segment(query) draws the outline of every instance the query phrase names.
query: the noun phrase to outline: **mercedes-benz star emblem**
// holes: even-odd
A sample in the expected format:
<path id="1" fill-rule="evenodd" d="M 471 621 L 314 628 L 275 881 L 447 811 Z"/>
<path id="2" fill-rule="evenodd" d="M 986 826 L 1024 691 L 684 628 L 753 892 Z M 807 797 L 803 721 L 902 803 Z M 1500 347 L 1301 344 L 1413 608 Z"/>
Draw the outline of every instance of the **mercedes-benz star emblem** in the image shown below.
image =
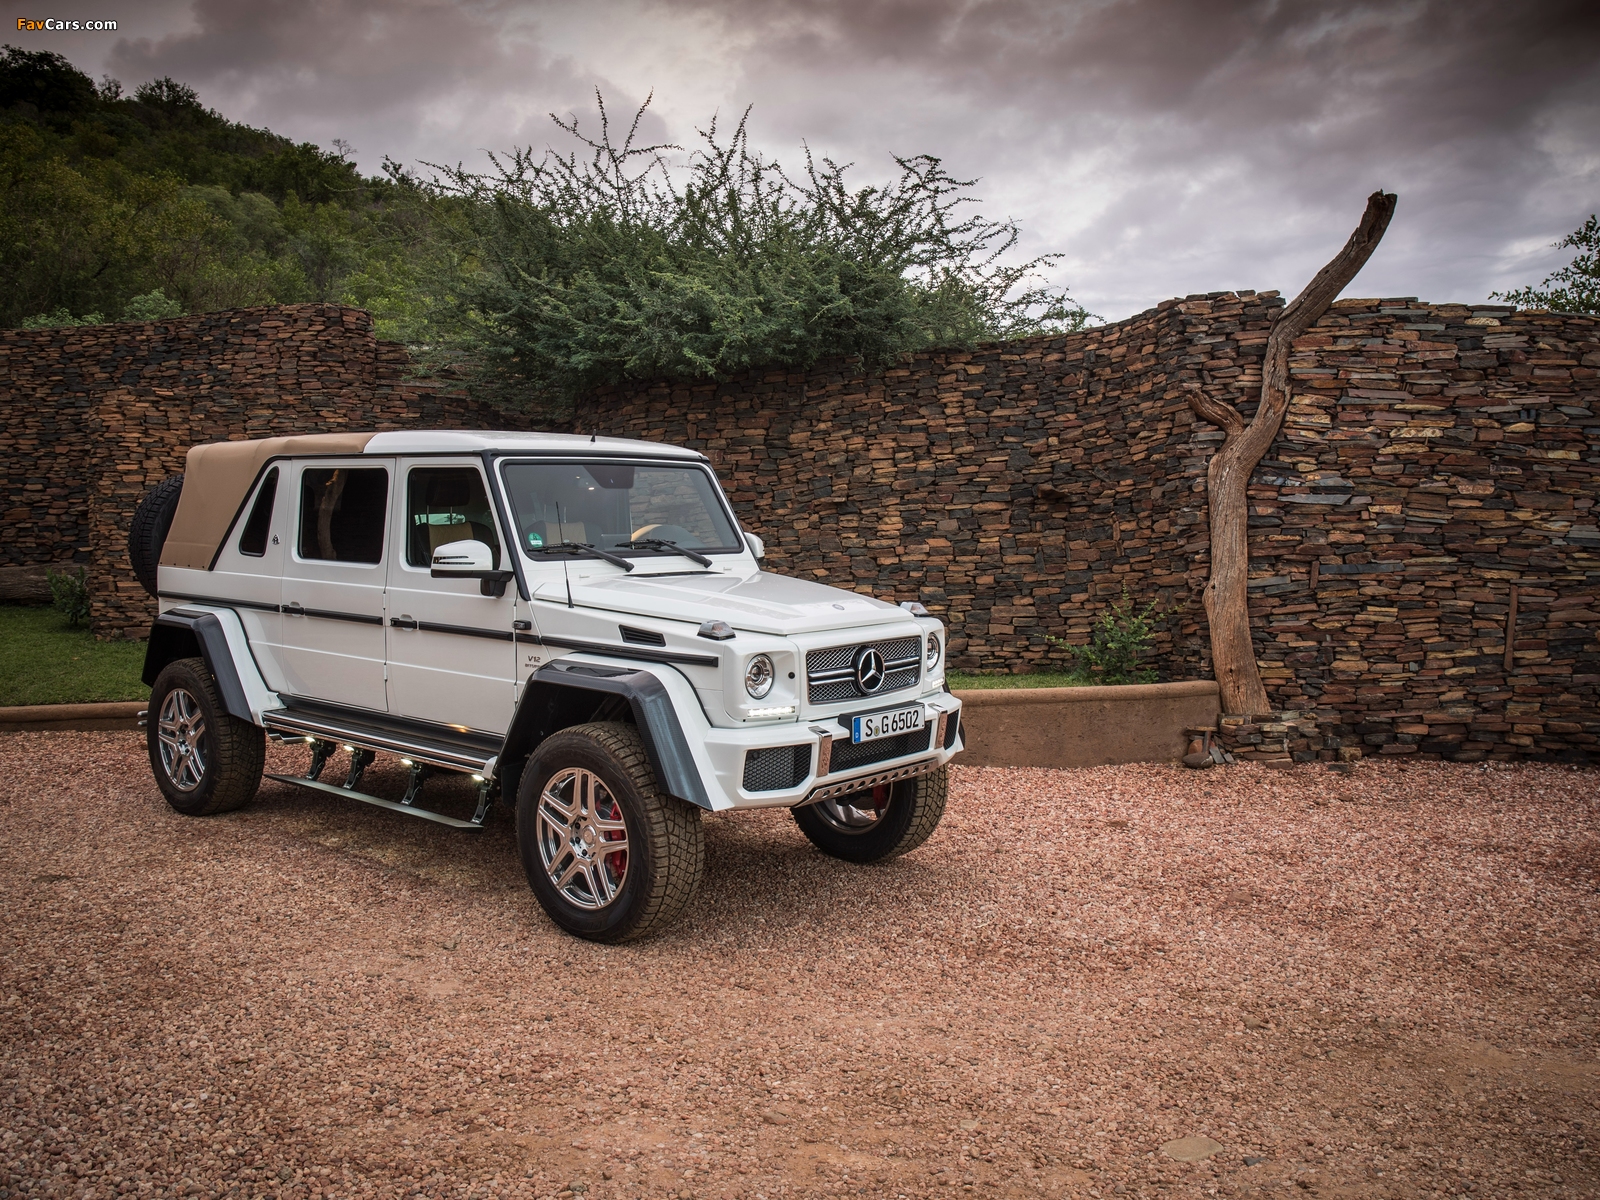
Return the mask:
<path id="1" fill-rule="evenodd" d="M 882 685 L 885 678 L 884 662 L 878 651 L 871 647 L 863 647 L 857 652 L 854 665 L 856 682 L 859 690 L 864 694 L 875 693 Z"/>

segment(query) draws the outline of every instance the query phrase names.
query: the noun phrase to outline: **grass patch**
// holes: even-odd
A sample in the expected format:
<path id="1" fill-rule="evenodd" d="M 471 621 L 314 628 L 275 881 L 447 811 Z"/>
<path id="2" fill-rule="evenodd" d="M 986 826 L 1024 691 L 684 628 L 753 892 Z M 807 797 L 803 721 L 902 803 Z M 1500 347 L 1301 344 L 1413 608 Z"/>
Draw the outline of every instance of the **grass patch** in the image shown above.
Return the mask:
<path id="1" fill-rule="evenodd" d="M 1079 673 L 1041 672 L 1028 674 L 974 675 L 948 671 L 946 678 L 952 690 L 980 690 L 1095 686 L 1102 681 Z"/>
<path id="2" fill-rule="evenodd" d="M 147 700 L 150 691 L 141 681 L 145 652 L 143 642 L 97 642 L 86 628 L 69 628 L 64 614 L 43 606 L 0 605 L 0 644 L 6 648 L 0 658 L 0 706 Z"/>

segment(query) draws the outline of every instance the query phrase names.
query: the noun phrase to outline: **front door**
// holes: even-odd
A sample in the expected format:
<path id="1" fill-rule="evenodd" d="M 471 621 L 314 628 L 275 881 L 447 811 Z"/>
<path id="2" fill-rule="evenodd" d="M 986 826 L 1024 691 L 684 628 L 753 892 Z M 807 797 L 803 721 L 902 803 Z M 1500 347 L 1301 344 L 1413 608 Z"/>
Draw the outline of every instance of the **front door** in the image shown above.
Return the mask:
<path id="1" fill-rule="evenodd" d="M 390 711 L 398 715 L 503 735 L 515 710 L 516 648 L 513 642 L 515 586 L 499 597 L 483 595 L 479 580 L 431 578 L 432 551 L 448 543 L 472 540 L 488 545 L 495 569 L 510 568 L 478 460 L 421 459 L 400 461 L 397 518 L 391 533 L 392 553 L 388 576 L 389 604 L 388 646 Z"/>
<path id="2" fill-rule="evenodd" d="M 358 458 L 350 460 L 313 459 L 293 463 L 290 483 L 295 505 L 294 541 L 284 562 L 281 625 L 281 664 L 290 695 L 382 712 L 387 708 L 385 680 L 385 548 L 393 461 Z"/>

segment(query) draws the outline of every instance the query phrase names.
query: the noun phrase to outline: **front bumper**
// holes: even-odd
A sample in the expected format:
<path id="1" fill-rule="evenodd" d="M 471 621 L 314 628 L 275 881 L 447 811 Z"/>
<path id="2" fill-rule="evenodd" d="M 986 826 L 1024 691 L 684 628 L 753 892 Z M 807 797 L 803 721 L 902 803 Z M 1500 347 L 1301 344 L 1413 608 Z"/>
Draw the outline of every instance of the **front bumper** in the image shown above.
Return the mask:
<path id="1" fill-rule="evenodd" d="M 801 806 L 841 796 L 869 787 L 930 773 L 949 762 L 964 746 L 960 722 L 962 705 L 959 699 L 941 691 L 905 701 L 926 706 L 925 736 L 904 747 L 887 747 L 883 757 L 851 761 L 848 757 L 860 751 L 850 743 L 850 731 L 834 721 L 805 721 L 735 728 L 707 728 L 703 742 L 715 782 L 716 808 L 747 809 Z M 747 767 L 751 752 L 808 746 L 808 768 L 802 773 L 796 770 L 786 785 L 750 788 Z"/>
<path id="2" fill-rule="evenodd" d="M 926 709 L 927 740 L 882 749 L 851 749 L 850 732 L 834 718 L 749 723 L 735 727 L 711 726 L 692 683 L 673 666 L 628 662 L 625 669 L 653 674 L 672 697 L 673 707 L 712 811 L 797 807 L 857 791 L 865 787 L 930 773 L 947 763 L 965 747 L 960 722 L 962 703 L 955 695 L 940 691 L 905 698 L 903 704 L 921 703 Z M 795 767 L 777 787 L 747 788 L 747 758 L 752 752 L 785 750 L 794 751 L 789 760 Z M 586 653 L 564 656 L 562 661 L 618 667 L 625 664 Z"/>

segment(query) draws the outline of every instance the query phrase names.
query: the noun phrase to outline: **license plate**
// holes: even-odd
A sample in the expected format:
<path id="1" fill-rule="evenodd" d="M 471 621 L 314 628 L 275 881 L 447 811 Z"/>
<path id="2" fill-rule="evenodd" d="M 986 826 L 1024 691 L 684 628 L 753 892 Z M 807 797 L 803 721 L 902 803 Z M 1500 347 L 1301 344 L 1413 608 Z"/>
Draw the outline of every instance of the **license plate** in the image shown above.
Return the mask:
<path id="1" fill-rule="evenodd" d="M 852 717 L 852 742 L 856 744 L 900 735 L 922 729 L 925 721 L 925 710 L 921 705 L 906 708 L 886 710 L 876 713 Z"/>

